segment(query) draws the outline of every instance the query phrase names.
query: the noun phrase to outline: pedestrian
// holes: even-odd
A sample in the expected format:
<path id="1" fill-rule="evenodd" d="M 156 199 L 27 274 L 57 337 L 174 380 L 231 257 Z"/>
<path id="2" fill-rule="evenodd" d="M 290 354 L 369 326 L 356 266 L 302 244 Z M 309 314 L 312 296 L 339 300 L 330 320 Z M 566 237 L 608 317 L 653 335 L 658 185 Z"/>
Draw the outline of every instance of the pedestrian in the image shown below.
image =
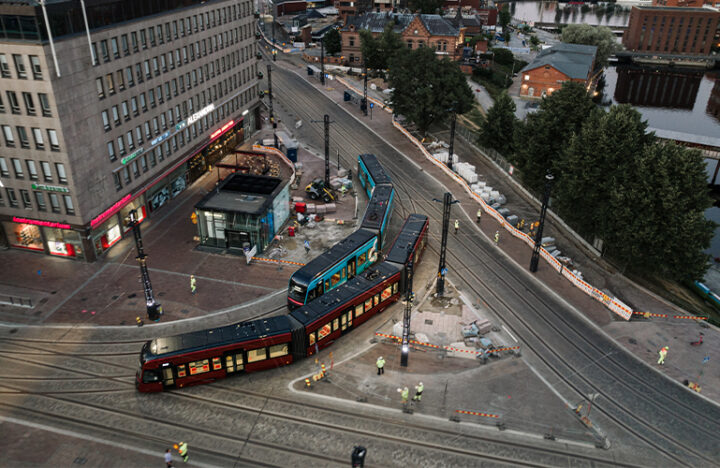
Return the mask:
<path id="1" fill-rule="evenodd" d="M 196 291 L 196 279 L 193 274 L 192 276 L 191 274 L 190 280 L 190 284 L 191 294 L 194 295 L 195 295 Z"/>
<path id="2" fill-rule="evenodd" d="M 457 234 L 459 227 L 459 220 L 456 219 L 454 223 L 455 234 Z"/>
<path id="3" fill-rule="evenodd" d="M 408 387 L 404 387 L 403 389 L 398 388 L 398 392 L 401 392 L 401 398 L 403 406 L 407 405 L 409 396 L 409 391 Z"/>
<path id="4" fill-rule="evenodd" d="M 309 254 L 310 249 L 310 245 L 308 240 L 305 240 L 304 243 L 304 248 L 306 252 L 306 254 Z"/>
<path id="5" fill-rule="evenodd" d="M 184 462 L 187 462 L 189 457 L 188 450 L 188 444 L 184 442 L 180 442 L 178 449 L 178 451 Z"/>
<path id="6" fill-rule="evenodd" d="M 659 365 L 663 365 L 666 356 L 669 348 L 669 346 L 664 346 L 659 352 L 659 358 L 658 363 Z"/>
<path id="7" fill-rule="evenodd" d="M 476 218 L 477 216 L 477 224 L 480 224 L 482 213 L 482 209 L 480 208 L 478 208 Z"/>
<path id="8" fill-rule="evenodd" d="M 499 239 L 500 237 L 499 231 L 496 231 L 496 232 L 494 236 L 494 241 L 497 245 L 499 243 Z"/>
<path id="9" fill-rule="evenodd" d="M 166 463 L 166 468 L 171 468 L 173 467 L 173 463 L 171 449 L 167 448 L 165 453 L 164 455 L 164 459 Z"/>
<path id="10" fill-rule="evenodd" d="M 422 394 L 424 389 L 423 383 L 419 381 L 419 384 L 415 386 L 415 394 L 413 398 L 413 401 L 421 401 Z"/>
<path id="11" fill-rule="evenodd" d="M 377 360 L 376 362 L 377 368 L 377 374 L 379 375 L 384 374 L 384 369 L 385 361 L 381 355 Z"/>

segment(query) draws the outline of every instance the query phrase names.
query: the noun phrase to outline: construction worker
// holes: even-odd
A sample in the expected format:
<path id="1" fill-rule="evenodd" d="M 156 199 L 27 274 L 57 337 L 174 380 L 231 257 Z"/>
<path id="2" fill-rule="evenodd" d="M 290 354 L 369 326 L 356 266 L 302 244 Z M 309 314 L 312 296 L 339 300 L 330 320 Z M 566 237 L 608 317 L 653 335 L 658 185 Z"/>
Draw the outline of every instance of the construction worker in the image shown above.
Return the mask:
<path id="1" fill-rule="evenodd" d="M 521 219 L 518 225 L 518 229 L 521 230 L 524 228 L 525 224 L 525 218 Z"/>
<path id="2" fill-rule="evenodd" d="M 308 240 L 305 240 L 304 243 L 304 247 L 307 255 L 308 254 L 309 254 L 310 249 L 310 245 Z"/>
<path id="3" fill-rule="evenodd" d="M 184 462 L 187 462 L 189 457 L 188 451 L 188 447 L 187 443 L 183 442 L 180 442 L 178 449 L 179 454 L 183 459 Z"/>
<path id="4" fill-rule="evenodd" d="M 377 360 L 376 362 L 377 368 L 377 375 L 379 375 L 384 374 L 384 369 L 385 361 L 381 355 Z"/>
<path id="5" fill-rule="evenodd" d="M 477 224 L 480 224 L 482 213 L 482 209 L 480 208 L 478 208 L 476 216 L 476 220 Z"/>
<path id="6" fill-rule="evenodd" d="M 415 394 L 413 398 L 413 401 L 420 401 L 423 393 L 424 387 L 422 382 L 419 382 L 419 384 L 415 386 Z"/>
<path id="7" fill-rule="evenodd" d="M 401 396 L 402 402 L 403 405 L 407 405 L 409 397 L 409 391 L 408 387 L 404 387 L 405 388 L 401 389 L 398 388 L 398 392 L 401 392 Z"/>
<path id="8" fill-rule="evenodd" d="M 669 346 L 664 346 L 659 352 L 659 358 L 658 363 L 659 365 L 663 365 L 666 356 L 669 348 Z"/>
<path id="9" fill-rule="evenodd" d="M 196 280 L 193 274 L 190 278 L 190 283 L 191 293 L 193 296 L 196 292 Z"/>
<path id="10" fill-rule="evenodd" d="M 499 231 L 496 231 L 495 235 L 494 236 L 494 241 L 497 245 L 498 244 L 500 236 Z"/>
<path id="11" fill-rule="evenodd" d="M 454 223 L 455 234 L 457 234 L 459 227 L 459 220 L 456 219 Z"/>

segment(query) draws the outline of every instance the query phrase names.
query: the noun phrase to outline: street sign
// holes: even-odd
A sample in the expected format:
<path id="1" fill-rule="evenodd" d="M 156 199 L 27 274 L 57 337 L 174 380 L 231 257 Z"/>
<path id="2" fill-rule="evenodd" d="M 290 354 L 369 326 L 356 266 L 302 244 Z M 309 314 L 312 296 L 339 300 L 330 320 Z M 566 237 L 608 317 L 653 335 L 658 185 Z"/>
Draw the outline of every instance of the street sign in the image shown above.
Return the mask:
<path id="1" fill-rule="evenodd" d="M 447 268 L 443 268 L 441 271 L 441 273 L 444 277 L 447 274 L 448 270 Z"/>
<path id="2" fill-rule="evenodd" d="M 370 108 L 373 108 L 374 107 L 374 103 L 372 102 L 370 102 Z"/>

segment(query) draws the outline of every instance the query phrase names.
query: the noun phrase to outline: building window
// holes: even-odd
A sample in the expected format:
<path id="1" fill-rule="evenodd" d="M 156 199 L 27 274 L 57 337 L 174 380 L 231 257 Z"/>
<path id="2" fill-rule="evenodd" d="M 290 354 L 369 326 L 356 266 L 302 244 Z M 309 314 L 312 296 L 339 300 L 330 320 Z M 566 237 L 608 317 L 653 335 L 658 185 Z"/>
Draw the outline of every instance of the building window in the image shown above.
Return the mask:
<path id="1" fill-rule="evenodd" d="M 46 117 L 50 117 L 52 116 L 49 102 L 48 97 L 48 95 L 44 93 L 38 93 L 38 95 L 41 106 L 42 111 L 42 115 Z"/>
<path id="2" fill-rule="evenodd" d="M 132 112 L 134 116 L 138 116 L 139 114 L 139 110 L 137 102 L 137 98 L 133 96 L 130 101 L 131 105 Z"/>
<path id="3" fill-rule="evenodd" d="M 51 207 L 52 212 L 59 213 L 60 211 L 60 207 L 59 198 L 57 194 L 53 193 L 49 193 L 49 196 Z"/>
<path id="4" fill-rule="evenodd" d="M 10 207 L 17 207 L 18 203 L 16 195 L 14 189 L 10 188 L 6 188 L 6 191 Z"/>
<path id="5" fill-rule="evenodd" d="M 0 176 L 6 177 L 10 177 L 9 169 L 6 162 L 5 158 L 1 157 L 0 158 Z"/>
<path id="6" fill-rule="evenodd" d="M 141 160 L 140 159 L 141 163 L 142 170 L 143 172 L 147 172 L 148 170 L 147 159 L 146 155 L 142 155 Z"/>
<path id="7" fill-rule="evenodd" d="M 75 214 L 74 206 L 70 195 L 63 195 L 63 202 L 64 200 L 66 214 L 72 215 Z"/>
<path id="8" fill-rule="evenodd" d="M 140 32 L 140 42 L 143 49 L 147 49 L 147 38 L 145 29 L 141 29 Z"/>
<path id="9" fill-rule="evenodd" d="M 96 86 L 99 99 L 101 99 L 105 98 L 105 93 L 102 78 L 97 78 L 96 81 Z"/>
<path id="10" fill-rule="evenodd" d="M 144 113 L 145 112 L 147 111 L 147 106 L 145 93 L 141 93 L 140 96 L 140 105 Z"/>
<path id="11" fill-rule="evenodd" d="M 122 183 L 120 177 L 119 172 L 114 172 L 113 174 L 113 178 L 117 192 L 118 191 L 122 189 Z"/>
<path id="12" fill-rule="evenodd" d="M 133 174 L 135 178 L 138 178 L 140 174 L 139 169 L 138 161 L 136 160 L 132 162 L 132 164 Z"/>
<path id="13" fill-rule="evenodd" d="M 116 126 L 118 126 L 121 124 L 118 107 L 113 105 L 111 109 L 113 120 Z"/>
<path id="14" fill-rule="evenodd" d="M 20 114 L 20 108 L 18 99 L 16 93 L 13 91 L 7 91 L 8 103 L 13 114 Z"/>
<path id="15" fill-rule="evenodd" d="M 118 44 L 117 38 L 113 37 L 112 39 L 111 37 L 111 47 L 114 59 L 115 58 L 120 58 L 120 54 Z"/>
<path id="16" fill-rule="evenodd" d="M 29 57 L 30 59 L 33 76 L 35 80 L 41 80 L 43 79 L 42 74 L 42 69 L 40 63 L 39 57 L 38 56 L 30 55 Z"/>
<path id="17" fill-rule="evenodd" d="M 105 131 L 107 131 L 111 130 L 111 127 L 107 110 L 103 110 L 101 113 L 103 124 Z"/>
<path id="18" fill-rule="evenodd" d="M 101 48 L 101 52 L 103 60 L 107 62 L 108 61 L 110 60 L 109 52 L 108 47 L 107 40 L 102 40 L 100 43 Z"/>
<path id="19" fill-rule="evenodd" d="M 132 133 L 132 131 L 128 131 L 126 134 L 127 145 L 129 149 L 134 149 L 134 143 Z"/>
<path id="20" fill-rule="evenodd" d="M 9 65 L 5 54 L 0 54 L 0 75 L 4 78 L 11 78 L 11 75 Z"/>
<path id="21" fill-rule="evenodd" d="M 36 165 L 34 161 L 32 160 L 26 160 L 26 165 L 28 169 L 29 173 L 29 176 L 30 180 L 38 180 L 38 174 Z"/>
<path id="22" fill-rule="evenodd" d="M 32 209 L 32 204 L 30 195 L 28 191 L 24 189 L 20 189 L 21 198 L 25 209 Z"/>
<path id="23" fill-rule="evenodd" d="M 40 149 L 40 150 L 44 149 L 44 143 L 43 136 L 42 132 L 40 128 L 32 128 L 33 135 L 36 149 Z"/>
<path id="24" fill-rule="evenodd" d="M 13 54 L 13 59 L 16 69 L 17 75 L 19 79 L 27 79 L 27 74 L 22 55 L 17 54 Z"/>
<path id="25" fill-rule="evenodd" d="M 5 113 L 6 111 L 4 103 L 2 99 L 2 95 L 0 95 L 0 113 Z"/>
<path id="26" fill-rule="evenodd" d="M 20 142 L 20 146 L 27 149 L 30 148 L 29 138 L 27 133 L 25 127 L 21 126 L 17 126 L 16 128 L 17 130 Z"/>
<path id="27" fill-rule="evenodd" d="M 19 159 L 15 158 L 11 158 L 11 162 L 12 162 L 16 178 L 24 178 L 24 174 L 23 170 L 22 165 Z"/>
<path id="28" fill-rule="evenodd" d="M 55 151 L 59 151 L 60 147 L 59 146 L 59 140 L 58 140 L 56 131 L 53 129 L 49 129 L 47 130 L 50 143 L 51 150 Z"/>
<path id="29" fill-rule="evenodd" d="M 407 47 L 408 49 L 412 49 L 413 47 L 413 41 L 411 40 L 407 40 Z"/>
<path id="30" fill-rule="evenodd" d="M 46 210 L 46 206 L 44 197 L 42 193 L 43 192 L 36 192 L 38 191 L 34 192 L 35 197 L 38 208 L 41 212 Z"/>
<path id="31" fill-rule="evenodd" d="M 143 143 L 142 131 L 140 127 L 141 126 L 137 126 L 135 130 L 136 130 L 136 140 L 139 146 L 140 145 Z"/>
<path id="32" fill-rule="evenodd" d="M 127 101 L 123 101 L 121 104 L 122 114 L 125 121 L 129 121 L 130 119 L 129 107 L 128 106 Z"/>
<path id="33" fill-rule="evenodd" d="M 64 166 L 65 165 L 61 163 L 57 163 L 55 164 L 59 182 L 64 184 L 67 183 L 67 178 Z"/>
<path id="34" fill-rule="evenodd" d="M 130 172 L 129 167 L 125 166 L 122 171 L 123 175 L 124 182 L 128 185 L 131 181 Z"/>
<path id="35" fill-rule="evenodd" d="M 134 85 L 134 79 L 131 67 L 126 67 L 125 70 L 125 75 L 128 87 L 133 87 Z"/>
<path id="36" fill-rule="evenodd" d="M 122 70 L 117 70 L 116 73 L 118 90 L 121 91 L 125 90 L 125 84 L 123 72 Z"/>
<path id="37" fill-rule="evenodd" d="M 118 151 L 120 155 L 125 155 L 126 153 L 123 137 L 118 137 L 117 139 Z"/>
<path id="38" fill-rule="evenodd" d="M 112 73 L 109 73 L 105 75 L 105 80 L 106 88 L 108 92 L 108 94 L 113 95 L 115 92 L 114 82 L 113 75 Z"/>
<path id="39" fill-rule="evenodd" d="M 138 52 L 139 50 L 138 46 L 137 33 L 133 31 L 132 33 L 131 31 L 131 43 L 133 51 L 134 52 Z"/>
<path id="40" fill-rule="evenodd" d="M 6 146 L 10 147 L 14 147 L 15 146 L 15 142 L 13 134 L 10 126 L 6 125 L 2 125 L 3 133 L 5 140 Z"/>
<path id="41" fill-rule="evenodd" d="M 52 182 L 52 176 L 51 167 L 49 163 L 45 161 L 41 161 L 41 166 L 43 173 L 45 183 L 46 182 Z"/>
<path id="42" fill-rule="evenodd" d="M 115 161 L 117 158 L 115 151 L 114 145 L 113 141 L 108 141 L 110 142 L 107 142 L 108 153 L 110 161 Z"/>
<path id="43" fill-rule="evenodd" d="M 121 42 L 122 48 L 124 55 L 129 55 L 130 53 L 129 47 L 128 38 L 127 34 L 123 34 L 121 37 Z"/>

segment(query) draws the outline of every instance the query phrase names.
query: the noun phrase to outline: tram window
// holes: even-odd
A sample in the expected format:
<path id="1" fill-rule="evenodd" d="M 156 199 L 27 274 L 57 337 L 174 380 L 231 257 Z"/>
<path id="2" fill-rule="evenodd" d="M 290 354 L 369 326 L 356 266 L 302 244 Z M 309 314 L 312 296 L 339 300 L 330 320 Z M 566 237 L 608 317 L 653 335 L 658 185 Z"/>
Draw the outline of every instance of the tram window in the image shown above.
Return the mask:
<path id="1" fill-rule="evenodd" d="M 358 258 L 357 262 L 358 266 L 364 264 L 366 261 L 367 257 L 367 253 L 365 252 L 364 251 Z"/>
<path id="2" fill-rule="evenodd" d="M 325 283 L 325 289 L 326 291 L 330 289 L 330 280 L 326 280 Z"/>
<path id="3" fill-rule="evenodd" d="M 344 267 L 341 272 L 341 277 L 344 278 L 346 277 L 346 268 Z"/>
<path id="4" fill-rule="evenodd" d="M 241 354 L 236 354 L 235 356 L 235 360 L 238 370 L 242 369 L 244 364 L 243 355 Z"/>
<path id="5" fill-rule="evenodd" d="M 197 361 L 188 363 L 189 370 L 191 375 L 195 375 L 200 373 L 209 372 L 210 368 L 208 359 Z"/>
<path id="6" fill-rule="evenodd" d="M 235 369 L 234 364 L 233 358 L 231 355 L 227 355 L 229 356 L 226 356 L 226 371 L 229 372 L 234 372 Z"/>
<path id="7" fill-rule="evenodd" d="M 333 320 L 333 331 L 336 331 L 339 327 L 339 319 L 337 318 Z M 352 309 L 349 309 L 351 310 L 346 313 L 351 313 Z"/>
<path id="8" fill-rule="evenodd" d="M 372 309 L 372 298 L 368 299 L 367 299 L 364 304 L 365 310 L 366 312 Z"/>
<path id="9" fill-rule="evenodd" d="M 360 304 L 355 307 L 355 316 L 356 318 L 363 314 L 364 313 L 364 309 L 363 304 Z"/>
<path id="10" fill-rule="evenodd" d="M 212 359 L 212 364 L 213 370 L 219 370 L 222 368 L 221 359 L 220 357 L 216 357 Z"/>
<path id="11" fill-rule="evenodd" d="M 331 282 L 332 286 L 333 286 L 337 285 L 340 281 L 341 277 L 340 273 L 335 273 L 331 278 Z"/>
<path id="12" fill-rule="evenodd" d="M 156 382 L 160 380 L 158 373 L 156 370 L 145 370 L 142 375 L 142 379 L 143 383 L 149 383 Z"/>
<path id="13" fill-rule="evenodd" d="M 395 284 L 394 282 L 392 286 L 393 290 L 393 294 L 397 294 L 398 290 L 398 283 L 396 282 Z"/>
<path id="14" fill-rule="evenodd" d="M 392 286 L 389 286 L 383 290 L 381 296 L 381 301 L 384 301 L 388 299 L 392 294 Z"/>
<path id="15" fill-rule="evenodd" d="M 322 339 L 331 334 L 332 331 L 330 322 L 321 327 L 318 331 L 318 341 L 322 340 Z"/>
<path id="16" fill-rule="evenodd" d="M 373 298 L 373 305 L 375 305 L 379 304 L 380 300 L 380 294 L 376 294 Z"/>
<path id="17" fill-rule="evenodd" d="M 249 350 L 247 354 L 248 354 L 248 363 L 264 360 L 267 358 L 267 352 L 266 348 L 261 348 L 259 349 Z"/>
<path id="18" fill-rule="evenodd" d="M 316 336 L 315 332 L 313 332 L 308 335 L 309 339 L 309 345 L 311 346 L 315 344 L 316 340 Z"/>
<path id="19" fill-rule="evenodd" d="M 288 354 L 288 346 L 287 342 L 282 344 L 274 345 L 269 347 L 269 354 L 270 358 L 272 358 L 284 356 Z"/>
<path id="20" fill-rule="evenodd" d="M 187 369 L 185 364 L 177 366 L 178 378 L 186 377 L 187 375 Z"/>

